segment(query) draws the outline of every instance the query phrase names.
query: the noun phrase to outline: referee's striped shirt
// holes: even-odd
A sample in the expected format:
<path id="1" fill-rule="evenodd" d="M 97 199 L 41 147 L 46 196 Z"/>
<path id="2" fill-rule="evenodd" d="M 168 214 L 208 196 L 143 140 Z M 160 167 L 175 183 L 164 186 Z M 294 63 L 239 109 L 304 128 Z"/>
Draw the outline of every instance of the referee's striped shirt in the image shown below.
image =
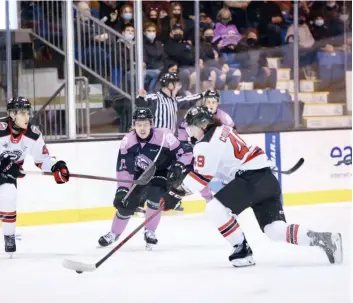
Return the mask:
<path id="1" fill-rule="evenodd" d="M 200 94 L 198 94 L 185 97 L 170 97 L 161 91 L 156 92 L 158 93 L 151 94 L 147 94 L 145 98 L 141 97 L 138 97 L 137 102 L 137 106 L 147 107 L 151 108 L 151 109 L 154 114 L 154 124 L 156 128 L 167 128 L 171 130 L 175 134 L 177 127 L 177 118 L 178 106 L 183 102 L 191 102 L 200 100 L 203 96 Z"/>

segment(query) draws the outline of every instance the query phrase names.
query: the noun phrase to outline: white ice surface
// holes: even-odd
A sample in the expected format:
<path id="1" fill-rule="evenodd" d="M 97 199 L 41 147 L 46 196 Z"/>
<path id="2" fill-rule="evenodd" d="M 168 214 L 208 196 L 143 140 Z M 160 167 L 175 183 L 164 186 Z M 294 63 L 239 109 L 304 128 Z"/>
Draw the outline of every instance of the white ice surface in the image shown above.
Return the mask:
<path id="1" fill-rule="evenodd" d="M 257 266 L 245 268 L 233 268 L 228 261 L 228 256 L 231 250 L 228 244 L 213 226 L 203 215 L 185 215 L 163 217 L 158 233 L 159 245 L 151 252 L 145 251 L 142 231 L 133 238 L 94 273 L 85 273 L 81 275 L 63 268 L 61 264 L 64 258 L 90 263 L 94 263 L 106 254 L 110 248 L 100 249 L 96 248 L 97 238 L 110 229 L 110 221 L 104 221 L 35 227 L 18 228 L 17 233 L 21 233 L 22 241 L 17 241 L 17 252 L 11 260 L 3 251 L 2 236 L 0 240 L 0 303 L 69 303 L 73 302 L 96 303 L 121 303 L 136 302 L 149 303 L 190 302 L 250 303 L 254 302 L 263 303 L 341 303 L 350 302 L 349 289 L 352 285 L 350 279 L 350 263 L 351 245 L 350 222 L 351 204 L 347 204 L 303 207 L 291 207 L 286 209 L 287 221 L 300 224 L 318 231 L 337 231 L 342 233 L 344 244 L 344 261 L 342 265 L 330 265 L 325 254 L 317 248 L 296 246 L 271 242 L 261 233 L 251 212 L 245 212 L 240 218 L 241 225 L 253 250 Z M 142 218 L 133 218 L 124 236 L 142 222 Z"/>

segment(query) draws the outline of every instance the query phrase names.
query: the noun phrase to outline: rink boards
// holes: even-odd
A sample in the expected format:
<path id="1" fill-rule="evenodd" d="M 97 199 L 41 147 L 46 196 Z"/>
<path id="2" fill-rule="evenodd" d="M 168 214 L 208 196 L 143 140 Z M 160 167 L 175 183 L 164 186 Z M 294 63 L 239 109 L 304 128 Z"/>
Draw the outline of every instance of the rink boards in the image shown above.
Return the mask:
<path id="1" fill-rule="evenodd" d="M 276 175 L 282 185 L 284 205 L 293 205 L 317 204 L 321 203 L 351 201 L 351 156 L 352 152 L 351 141 L 351 130 L 336 130 L 332 131 L 310 131 L 243 135 L 244 140 L 250 145 L 257 145 L 263 148 L 279 169 L 285 170 L 293 166 L 301 156 L 305 159 L 305 163 L 297 172 L 291 175 Z M 111 219 L 114 213 L 112 203 L 116 188 L 116 183 L 72 178 L 69 183 L 58 186 L 50 176 L 28 176 L 18 181 L 18 225 L 36 225 Z M 71 172 L 101 176 L 115 177 L 116 161 L 120 141 L 98 141 L 96 142 L 83 142 L 48 144 L 49 152 L 58 159 L 65 160 Z M 197 195 L 187 197 L 183 202 L 186 213 L 193 213 L 202 212 L 205 207 L 205 201 Z M 25 160 L 25 170 L 37 170 L 31 158 Z"/>

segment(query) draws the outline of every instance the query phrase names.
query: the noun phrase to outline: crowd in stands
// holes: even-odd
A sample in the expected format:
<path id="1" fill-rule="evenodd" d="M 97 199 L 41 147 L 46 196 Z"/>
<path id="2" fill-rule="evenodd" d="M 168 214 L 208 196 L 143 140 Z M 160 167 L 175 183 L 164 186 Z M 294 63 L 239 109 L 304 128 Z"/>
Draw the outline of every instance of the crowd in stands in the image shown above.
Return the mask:
<path id="1" fill-rule="evenodd" d="M 200 1 L 200 63 L 202 88 L 225 89 L 237 89 L 241 82 L 254 82 L 255 88 L 274 87 L 276 82 L 276 73 L 268 65 L 267 58 L 276 56 L 283 57 L 285 66 L 293 67 L 293 56 L 292 47 L 294 39 L 293 14 L 293 1 L 236 1 Z M 149 1 L 143 0 L 144 42 L 145 89 L 150 93 L 158 90 L 158 80 L 161 73 L 168 70 L 178 71 L 181 79 L 184 94 L 192 92 L 195 82 L 195 17 L 193 1 Z M 333 52 L 339 49 L 351 50 L 351 1 L 308 1 L 304 0 L 299 2 L 299 28 L 298 35 L 299 41 L 300 67 L 314 68 L 318 51 Z M 82 14 L 89 14 L 123 35 L 122 39 L 134 42 L 135 39 L 133 1 L 79 1 L 75 3 Z M 106 43 L 107 35 L 94 35 L 95 43 Z M 343 33 L 349 33 L 348 44 L 344 46 Z M 41 2 L 33 1 L 37 5 Z"/>

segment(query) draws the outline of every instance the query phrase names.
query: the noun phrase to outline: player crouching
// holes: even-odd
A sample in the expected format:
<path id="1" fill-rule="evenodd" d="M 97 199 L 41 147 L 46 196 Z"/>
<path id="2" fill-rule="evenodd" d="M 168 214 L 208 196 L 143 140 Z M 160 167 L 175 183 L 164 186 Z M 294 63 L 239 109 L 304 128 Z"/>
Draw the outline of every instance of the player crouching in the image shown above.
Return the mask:
<path id="1" fill-rule="evenodd" d="M 221 124 L 206 107 L 196 107 L 189 110 L 186 116 L 187 130 L 190 137 L 194 137 L 198 140 L 193 150 L 194 160 L 194 172 L 190 172 L 183 181 L 183 187 L 192 192 L 200 192 L 214 176 L 223 180 L 227 183 L 206 205 L 206 212 L 215 223 L 223 237 L 233 246 L 234 250 L 229 259 L 235 267 L 246 266 L 255 264 L 252 251 L 237 221 L 237 216 L 248 207 L 252 208 L 262 231 L 272 240 L 303 246 L 313 246 L 321 248 L 327 256 L 330 263 L 342 263 L 342 241 L 340 233 L 322 232 L 315 232 L 297 224 L 287 224 L 281 201 L 281 188 L 270 168 L 273 164 L 268 160 L 266 154 L 257 146 L 248 146 L 235 130 L 230 127 Z"/>
<path id="2" fill-rule="evenodd" d="M 33 125 L 29 122 L 31 107 L 29 100 L 23 97 L 17 97 L 10 99 L 7 105 L 8 117 L 0 119 L 0 221 L 2 221 L 2 225 L 5 243 L 5 251 L 11 255 L 16 251 L 15 229 L 16 227 L 16 212 L 17 178 L 21 178 L 25 176 L 21 172 L 25 157 L 29 153 L 33 158 L 36 165 L 44 171 L 52 172 L 56 182 L 59 184 L 68 182 L 70 174 L 64 161 L 57 161 L 50 155 L 40 132 L 37 127 Z"/>
<path id="3" fill-rule="evenodd" d="M 147 201 L 147 206 L 145 216 L 147 218 L 153 215 L 160 207 L 160 201 L 164 200 L 166 209 L 177 207 L 180 204 L 182 192 L 174 188 L 173 185 L 182 183 L 184 166 L 190 164 L 192 159 L 191 149 L 189 152 L 182 147 L 180 142 L 172 133 L 169 129 L 153 127 L 153 115 L 149 108 L 137 108 L 133 115 L 133 130 L 125 136 L 121 142 L 117 162 L 117 178 L 122 179 L 136 180 L 154 161 L 156 166 L 156 173 L 147 185 L 138 185 L 132 188 L 131 183 L 123 183 L 119 182 L 113 203 L 117 211 L 114 216 L 111 231 L 99 238 L 98 242 L 100 246 L 104 247 L 114 243 L 125 229 L 131 216 L 133 215 L 137 208 L 143 206 Z M 145 225 L 144 239 L 146 243 L 146 248 L 149 249 L 158 243 L 155 233 L 161 218 L 161 213 L 160 213 Z"/>

